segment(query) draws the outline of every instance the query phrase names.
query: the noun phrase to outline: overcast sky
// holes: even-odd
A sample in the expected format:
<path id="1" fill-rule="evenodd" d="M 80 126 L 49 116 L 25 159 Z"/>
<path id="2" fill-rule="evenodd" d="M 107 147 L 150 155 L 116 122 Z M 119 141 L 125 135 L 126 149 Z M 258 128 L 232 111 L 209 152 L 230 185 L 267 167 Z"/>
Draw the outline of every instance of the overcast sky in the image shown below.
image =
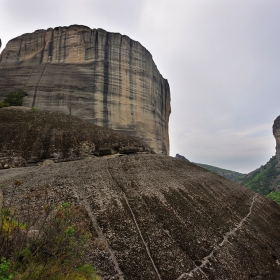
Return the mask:
<path id="1" fill-rule="evenodd" d="M 0 37 L 2 41 L 2 51 L 9 40 L 24 33 L 29 33 L 39 29 L 76 24 L 86 25 L 91 28 L 102 28 L 111 32 L 118 32 L 138 41 L 150 51 L 157 66 L 164 78 L 168 79 L 171 91 L 171 105 L 172 111 L 169 126 L 171 150 L 169 155 L 182 154 L 191 161 L 208 164 L 245 173 L 252 171 L 268 161 L 275 153 L 275 142 L 272 132 L 273 121 L 280 113 L 280 0 L 125 0 L 50 0 L 46 1 L 36 0 L 0 0 Z"/>

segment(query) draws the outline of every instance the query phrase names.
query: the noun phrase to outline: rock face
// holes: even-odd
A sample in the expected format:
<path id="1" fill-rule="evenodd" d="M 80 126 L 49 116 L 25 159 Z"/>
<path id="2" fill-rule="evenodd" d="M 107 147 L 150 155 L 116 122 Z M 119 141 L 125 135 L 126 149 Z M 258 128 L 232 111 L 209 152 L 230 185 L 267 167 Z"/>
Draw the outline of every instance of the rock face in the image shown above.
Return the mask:
<path id="1" fill-rule="evenodd" d="M 76 117 L 57 112 L 43 111 L 34 111 L 28 108 L 22 107 L 9 107 L 0 109 L 0 169 L 4 168 L 24 166 L 28 163 L 35 163 L 45 159 L 52 158 L 56 161 L 71 160 L 87 157 L 122 154 L 137 153 L 151 153 L 152 149 L 142 141 L 137 138 L 109 129 L 97 126 L 88 121 L 82 120 Z"/>
<path id="2" fill-rule="evenodd" d="M 110 159 L 99 158 L 87 159 L 75 162 L 66 162 L 43 166 L 0 170 L 0 184 L 7 186 L 3 189 L 4 205 L 9 205 L 22 220 L 25 212 L 36 220 L 42 208 L 46 205 L 46 198 L 54 203 L 68 201 L 73 204 L 78 204 L 85 209 L 92 226 L 91 254 L 89 258 L 102 275 L 103 279 L 126 279 L 130 280 L 153 279 L 171 280 L 196 279 L 279 279 L 280 271 L 280 207 L 270 199 L 255 193 L 191 163 L 166 156 L 156 155 L 127 155 Z M 14 178 L 24 183 L 15 187 L 13 183 Z"/>
<path id="3" fill-rule="evenodd" d="M 84 26 L 74 25 L 69 27 L 50 28 L 46 30 L 38 30 L 33 33 L 20 36 L 11 40 L 1 54 L 0 59 L 0 100 L 9 92 L 21 88 L 28 94 L 24 101 L 24 106 L 31 107 L 36 107 L 43 110 L 59 111 L 92 121 L 94 124 L 124 132 L 142 139 L 158 153 L 169 154 L 168 124 L 170 112 L 170 94 L 168 82 L 160 74 L 150 54 L 140 43 L 118 33 L 110 33 L 100 29 L 91 29 Z"/>
<path id="4" fill-rule="evenodd" d="M 276 142 L 276 155 L 278 163 L 280 164 L 280 116 L 278 116 L 275 120 L 273 126 L 273 134 L 275 138 Z"/>

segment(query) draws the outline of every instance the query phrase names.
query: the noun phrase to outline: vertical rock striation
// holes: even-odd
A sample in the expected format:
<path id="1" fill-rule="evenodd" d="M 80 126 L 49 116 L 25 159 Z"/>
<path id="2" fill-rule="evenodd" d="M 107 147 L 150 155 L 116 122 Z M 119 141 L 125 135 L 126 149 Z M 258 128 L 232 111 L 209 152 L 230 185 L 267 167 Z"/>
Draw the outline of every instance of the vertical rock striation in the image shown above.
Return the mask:
<path id="1" fill-rule="evenodd" d="M 276 156 L 278 163 L 279 166 L 280 162 L 280 116 L 279 116 L 274 120 L 273 129 L 273 134 L 275 138 L 276 142 Z"/>
<path id="2" fill-rule="evenodd" d="M 73 115 L 89 120 L 98 125 L 124 132 L 142 139 L 158 153 L 169 154 L 168 124 L 170 112 L 170 94 L 168 82 L 159 72 L 150 54 L 140 43 L 118 33 L 110 33 L 100 29 L 91 29 L 85 26 L 74 25 L 67 27 L 50 28 L 47 30 L 38 30 L 29 34 L 24 34 L 8 42 L 0 57 L 0 100 L 10 91 L 21 87 L 28 95 L 24 101 L 24 106 L 35 107 L 46 110 L 58 111 Z"/>

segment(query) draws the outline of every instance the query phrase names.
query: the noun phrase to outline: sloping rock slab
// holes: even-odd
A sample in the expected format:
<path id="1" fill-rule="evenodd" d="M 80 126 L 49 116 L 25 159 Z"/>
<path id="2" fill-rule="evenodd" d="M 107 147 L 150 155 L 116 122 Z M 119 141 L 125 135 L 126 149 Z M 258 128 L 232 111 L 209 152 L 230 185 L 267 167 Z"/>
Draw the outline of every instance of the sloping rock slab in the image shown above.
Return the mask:
<path id="1" fill-rule="evenodd" d="M 89 257 L 105 279 L 167 279 L 279 279 L 280 271 L 280 207 L 270 199 L 252 192 L 214 173 L 205 170 L 191 163 L 165 156 L 155 155 L 128 155 L 111 159 L 99 158 L 87 159 L 79 161 L 59 163 L 54 165 L 0 170 L 0 182 L 6 186 L 3 190 L 4 204 L 19 210 L 19 214 L 24 219 L 25 207 L 34 212 L 35 219 L 46 202 L 45 198 L 54 203 L 64 201 L 79 204 L 85 209 L 92 224 L 93 248 Z M 15 187 L 12 182 L 15 178 L 24 183 Z"/>

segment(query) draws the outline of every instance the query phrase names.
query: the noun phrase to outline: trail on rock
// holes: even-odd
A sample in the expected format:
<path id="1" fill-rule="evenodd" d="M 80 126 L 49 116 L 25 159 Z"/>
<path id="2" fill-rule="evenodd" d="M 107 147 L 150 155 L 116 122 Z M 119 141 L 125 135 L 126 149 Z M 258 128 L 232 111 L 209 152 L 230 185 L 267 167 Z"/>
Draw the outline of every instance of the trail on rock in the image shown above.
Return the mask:
<path id="1" fill-rule="evenodd" d="M 102 231 L 102 230 L 98 224 L 97 220 L 91 208 L 86 196 L 84 195 L 81 196 L 81 197 L 83 201 L 82 203 L 86 210 L 94 228 L 102 242 L 105 244 L 107 243 L 107 240 Z M 111 246 L 106 246 L 106 249 L 109 251 L 110 257 L 111 260 L 114 265 L 115 270 L 117 274 L 118 275 L 113 276 L 113 280 L 115 276 L 119 277 L 119 280 L 124 280 L 123 273 L 120 268 L 117 260 L 114 253 L 110 247 Z"/>
<path id="2" fill-rule="evenodd" d="M 195 272 L 199 270 L 202 274 L 208 278 L 204 273 L 202 270 L 203 267 L 209 263 L 211 259 L 214 255 L 214 252 L 218 250 L 225 244 L 228 242 L 229 242 L 228 238 L 235 234 L 236 231 L 242 227 L 242 226 L 247 220 L 250 216 L 251 215 L 254 204 L 258 196 L 258 194 L 256 194 L 253 198 L 250 206 L 249 213 L 237 224 L 235 228 L 234 228 L 228 232 L 223 236 L 223 241 L 214 247 L 214 248 L 208 256 L 204 257 L 201 261 L 201 265 L 197 266 L 191 271 L 187 273 L 182 274 L 177 280 L 181 280 L 185 278 L 183 277 L 193 277 Z"/>

